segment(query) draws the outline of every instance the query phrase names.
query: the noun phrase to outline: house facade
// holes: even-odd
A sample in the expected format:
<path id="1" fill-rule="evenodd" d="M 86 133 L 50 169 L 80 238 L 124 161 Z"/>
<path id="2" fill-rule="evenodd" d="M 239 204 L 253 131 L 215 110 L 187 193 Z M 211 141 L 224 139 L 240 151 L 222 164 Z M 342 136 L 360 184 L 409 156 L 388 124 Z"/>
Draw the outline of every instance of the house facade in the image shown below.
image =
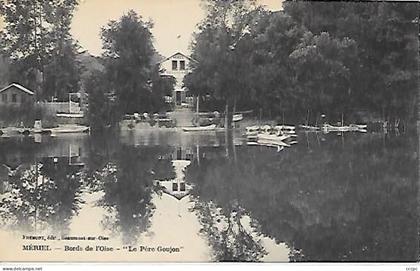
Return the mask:
<path id="1" fill-rule="evenodd" d="M 154 180 L 154 184 L 158 186 L 162 189 L 162 192 L 167 194 L 179 200 L 183 199 L 183 198 L 189 194 L 193 186 L 185 181 L 185 168 L 190 165 L 191 161 L 185 160 L 172 160 L 172 164 L 174 168 L 176 177 L 172 179 Z"/>
<path id="2" fill-rule="evenodd" d="M 190 64 L 193 60 L 189 57 L 184 54 L 178 52 L 165 59 L 160 63 L 163 70 L 162 76 L 170 76 L 174 77 L 176 81 L 174 89 L 171 97 L 168 102 L 172 102 L 176 107 L 189 107 L 193 106 L 193 97 L 189 94 L 188 89 L 184 87 L 183 82 L 184 76 L 190 72 Z"/>
<path id="3" fill-rule="evenodd" d="M 35 101 L 35 97 L 34 92 L 16 83 L 13 83 L 1 89 L 0 90 L 0 105 L 4 105 L 19 106 L 26 103 L 34 103 Z"/>

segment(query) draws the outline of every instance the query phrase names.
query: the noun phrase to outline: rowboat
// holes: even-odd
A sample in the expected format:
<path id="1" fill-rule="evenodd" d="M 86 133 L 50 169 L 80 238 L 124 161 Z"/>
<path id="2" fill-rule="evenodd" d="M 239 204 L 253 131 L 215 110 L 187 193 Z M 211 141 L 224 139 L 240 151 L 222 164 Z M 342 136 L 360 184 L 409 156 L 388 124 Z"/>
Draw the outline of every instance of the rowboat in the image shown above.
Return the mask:
<path id="1" fill-rule="evenodd" d="M 260 126 L 248 126 L 247 128 L 246 126 L 245 136 L 249 139 L 256 139 L 258 134 L 260 130 Z"/>
<path id="2" fill-rule="evenodd" d="M 362 129 L 366 129 L 367 128 L 367 124 L 351 124 L 348 126 L 352 127 L 356 127 Z"/>
<path id="3" fill-rule="evenodd" d="M 263 145 L 276 145 L 286 147 L 290 147 L 291 145 L 279 140 L 279 141 L 268 140 L 262 139 L 257 139 L 257 143 Z"/>
<path id="4" fill-rule="evenodd" d="M 182 130 L 186 132 L 204 131 L 212 131 L 216 130 L 216 125 L 214 124 L 211 125 L 198 127 L 182 127 Z"/>
<path id="5" fill-rule="evenodd" d="M 333 126 L 328 124 L 324 124 L 322 127 L 322 131 L 326 133 L 331 132 L 367 132 L 367 125 L 363 124 L 357 125 L 359 124 L 351 124 L 348 126 Z"/>
<path id="6" fill-rule="evenodd" d="M 57 117 L 70 118 L 83 118 L 84 116 L 84 114 L 82 113 L 57 113 L 56 115 Z"/>
<path id="7" fill-rule="evenodd" d="M 316 131 L 320 129 L 319 127 L 306 125 L 299 125 L 299 127 L 305 130 L 312 131 Z"/>
<path id="8" fill-rule="evenodd" d="M 83 133 L 88 132 L 90 128 L 86 126 L 76 125 L 60 125 L 60 126 L 55 128 L 45 129 L 51 131 L 52 134 L 56 134 L 73 133 Z"/>
<path id="9" fill-rule="evenodd" d="M 285 134 L 293 136 L 296 136 L 295 126 L 285 125 L 278 125 L 274 127 L 273 130 L 277 135 Z"/>
<path id="10" fill-rule="evenodd" d="M 350 131 L 350 127 L 348 126 L 333 126 L 329 124 L 324 124 L 322 127 L 323 132 L 327 133 L 330 132 L 346 132 Z"/>
<path id="11" fill-rule="evenodd" d="M 233 122 L 237 122 L 243 120 L 243 114 L 234 114 L 233 117 Z"/>
<path id="12" fill-rule="evenodd" d="M 295 130 L 295 126 L 287 125 L 278 125 L 273 128 L 285 131 L 293 131 Z"/>
<path id="13" fill-rule="evenodd" d="M 290 138 L 290 135 L 277 135 L 261 133 L 257 135 L 257 140 L 261 140 L 275 142 L 282 142 L 287 139 Z"/>
<path id="14" fill-rule="evenodd" d="M 350 129 L 357 131 L 362 131 L 367 129 L 367 125 L 365 124 L 351 124 L 349 125 Z"/>
<path id="15" fill-rule="evenodd" d="M 283 146 L 276 144 L 264 143 L 252 142 L 248 142 L 247 145 L 250 146 L 262 146 L 273 147 L 277 148 L 277 152 L 279 152 L 284 149 L 284 146 Z"/>

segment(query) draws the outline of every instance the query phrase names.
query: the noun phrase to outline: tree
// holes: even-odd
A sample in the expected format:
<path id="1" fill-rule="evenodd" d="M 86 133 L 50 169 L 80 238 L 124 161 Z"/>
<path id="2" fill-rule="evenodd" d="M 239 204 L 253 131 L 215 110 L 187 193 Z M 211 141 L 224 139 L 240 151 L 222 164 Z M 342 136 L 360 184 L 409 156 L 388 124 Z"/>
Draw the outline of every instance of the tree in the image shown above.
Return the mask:
<path id="1" fill-rule="evenodd" d="M 230 127 L 232 120 L 232 113 L 242 89 L 246 86 L 246 82 L 242 72 L 246 65 L 243 65 L 241 55 L 239 51 L 241 40 L 247 33 L 249 18 L 249 11 L 255 2 L 246 0 L 236 1 L 209 0 L 202 3 L 207 12 L 207 16 L 201 23 L 192 45 L 193 52 L 191 57 L 195 60 L 192 64 L 192 73 L 186 77 L 185 82 L 186 86 L 198 95 L 208 94 L 222 101 L 225 105 L 226 127 Z"/>
<path id="2" fill-rule="evenodd" d="M 401 118 L 407 119 L 415 116 L 415 103 L 413 98 L 415 94 L 418 70 L 418 3 L 364 2 L 337 2 L 333 3 L 315 2 L 289 2 L 283 3 L 285 12 L 315 35 L 319 35 L 323 32 L 327 32 L 331 37 L 341 39 L 348 38 L 355 41 L 355 46 L 357 50 L 353 65 L 348 66 L 349 71 L 351 98 L 349 105 L 356 109 L 365 109 L 371 114 L 381 115 L 385 119 L 391 120 Z"/>
<path id="3" fill-rule="evenodd" d="M 167 104 L 164 99 L 165 96 L 171 96 L 176 83 L 176 79 L 171 76 L 162 76 L 161 71 L 159 65 L 154 65 L 156 66 L 152 69 L 151 78 L 151 85 L 152 83 L 151 91 L 152 105 L 153 111 L 159 111 L 167 109 Z"/>
<path id="4" fill-rule="evenodd" d="M 295 83 L 294 64 L 289 57 L 301 40 L 306 30 L 287 14 L 283 12 L 269 12 L 265 11 L 258 14 L 251 25 L 248 43 L 249 50 L 242 57 L 250 59 L 249 65 L 251 68 L 249 73 L 251 92 L 247 99 L 252 99 L 249 107 L 254 109 L 258 112 L 261 109 L 262 114 L 271 118 L 273 116 L 279 116 L 283 113 L 289 116 L 298 116 L 302 109 L 302 94 L 294 88 Z"/>
<path id="5" fill-rule="evenodd" d="M 10 65 L 9 60 L 1 55 L 0 56 L 0 87 L 2 87 L 9 83 L 10 69 Z"/>
<path id="6" fill-rule="evenodd" d="M 45 68 L 45 76 L 46 80 L 44 86 L 44 97 L 52 96 L 56 97 L 60 100 L 65 100 L 68 98 L 67 94 L 73 92 L 77 92 L 79 89 L 80 76 L 81 72 L 80 64 L 76 59 L 79 47 L 70 34 L 71 23 L 73 16 L 73 12 L 77 5 L 78 1 L 76 0 L 55 0 L 57 4 L 48 14 L 49 18 L 48 19 L 52 24 L 52 28 L 50 33 L 51 39 L 55 44 L 54 48 L 51 52 L 51 59 Z"/>
<path id="7" fill-rule="evenodd" d="M 153 71 L 152 58 L 155 52 L 152 42 L 152 35 L 150 31 L 152 24 L 151 22 L 144 22 L 141 17 L 131 10 L 117 21 L 110 21 L 107 26 L 102 29 L 101 37 L 103 42 L 105 71 L 109 84 L 109 89 L 115 92 L 118 111 L 118 114 L 139 112 L 139 110 L 146 111 L 152 110 L 152 100 L 151 75 Z"/>
<path id="8" fill-rule="evenodd" d="M 99 70 L 93 72 L 86 81 L 86 86 L 85 86 L 88 91 L 88 100 L 89 104 L 88 115 L 89 120 L 92 131 L 101 131 L 107 127 L 114 127 L 118 122 L 120 117 L 117 110 L 116 94 L 110 87 L 111 83 L 105 73 Z"/>
<path id="9" fill-rule="evenodd" d="M 331 38 L 329 34 L 325 32 L 315 36 L 308 32 L 304 37 L 302 41 L 290 55 L 293 64 L 295 75 L 295 89 L 301 93 L 300 98 L 303 106 L 317 114 L 326 113 L 329 115 L 340 112 L 345 114 L 350 108 L 348 106 L 351 100 L 350 69 L 351 65 L 349 65 L 356 56 L 355 42 L 347 37 L 342 40 Z"/>
<path id="10" fill-rule="evenodd" d="M 75 59 L 77 47 L 70 35 L 70 26 L 73 12 L 77 5 L 77 0 L 51 0 L 47 1 L 37 0 L 5 0 L 0 11 L 0 13 L 5 19 L 5 29 L 3 36 L 5 46 L 4 50 L 12 61 L 12 70 L 11 79 L 21 83 L 30 88 L 36 90 L 38 99 L 46 99 L 52 96 L 67 96 L 68 92 L 78 90 L 79 73 Z"/>

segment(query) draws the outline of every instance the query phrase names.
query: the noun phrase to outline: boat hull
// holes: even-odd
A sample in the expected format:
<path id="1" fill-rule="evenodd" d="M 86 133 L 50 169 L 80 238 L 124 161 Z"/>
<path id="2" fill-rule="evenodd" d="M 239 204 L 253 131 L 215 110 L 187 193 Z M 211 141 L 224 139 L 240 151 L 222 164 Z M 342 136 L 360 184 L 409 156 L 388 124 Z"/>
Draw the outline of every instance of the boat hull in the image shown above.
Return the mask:
<path id="1" fill-rule="evenodd" d="M 213 124 L 213 125 L 198 127 L 182 127 L 182 130 L 186 132 L 192 132 L 209 131 L 215 131 L 216 129 L 216 125 Z"/>

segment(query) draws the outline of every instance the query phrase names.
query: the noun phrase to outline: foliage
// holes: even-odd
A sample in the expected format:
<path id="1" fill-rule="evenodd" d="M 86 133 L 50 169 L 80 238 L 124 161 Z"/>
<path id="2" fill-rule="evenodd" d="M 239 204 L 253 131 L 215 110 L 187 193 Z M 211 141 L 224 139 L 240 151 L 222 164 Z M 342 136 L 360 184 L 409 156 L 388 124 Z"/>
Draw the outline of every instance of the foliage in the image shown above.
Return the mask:
<path id="1" fill-rule="evenodd" d="M 159 66 L 154 61 L 156 53 L 152 43 L 151 22 L 144 22 L 141 17 L 131 10 L 117 21 L 110 21 L 107 26 L 103 28 L 101 34 L 104 52 L 101 60 L 104 68 L 92 74 L 86 83 L 86 88 L 89 94 L 89 112 L 91 123 L 99 127 L 110 126 L 116 126 L 124 114 L 129 114 L 145 112 L 156 112 L 165 109 L 164 96 L 171 92 L 175 83 L 174 78 L 161 78 Z"/>
<path id="2" fill-rule="evenodd" d="M 89 105 L 88 116 L 91 128 L 94 131 L 100 131 L 107 127 L 112 127 L 118 123 L 119 115 L 116 100 L 115 93 L 109 89 L 109 78 L 107 78 L 105 74 L 100 71 L 94 71 L 88 78 L 85 86 L 88 91 L 88 99 Z"/>
<path id="3" fill-rule="evenodd" d="M 242 60 L 239 43 L 244 35 L 246 35 L 250 18 L 248 11 L 252 8 L 253 1 L 245 1 L 247 0 L 235 1 L 210 0 L 203 2 L 207 11 L 207 16 L 200 24 L 192 45 L 193 52 L 192 57 L 195 61 L 192 62 L 192 73 L 186 76 L 184 83 L 194 94 L 203 95 L 208 94 L 217 99 L 222 100 L 226 107 L 226 114 L 230 116 L 228 121 L 232 122 L 232 112 L 241 93 L 240 91 L 246 86 L 247 81 L 244 81 L 242 76 L 239 76 L 247 66 Z"/>
<path id="4" fill-rule="evenodd" d="M 394 3 L 388 2 L 372 3 L 355 2 L 351 3 L 287 2 L 284 6 L 285 12 L 315 35 L 319 35 L 325 31 L 333 38 L 354 40 L 355 53 L 352 62 L 347 65 L 349 76 L 349 107 L 368 109 L 373 113 L 378 113 L 385 119 L 402 118 L 410 118 L 414 116 L 415 105 L 413 97 L 415 96 L 418 70 L 418 3 Z M 339 95 L 332 95 L 335 101 L 340 98 Z M 344 56 L 346 52 L 342 52 L 337 58 Z"/>
<path id="5" fill-rule="evenodd" d="M 78 4 L 77 0 L 51 0 L 47 1 L 39 0 L 6 0 L 3 4 L 0 14 L 4 16 L 5 22 L 5 30 L 2 37 L 5 45 L 4 52 L 12 59 L 11 80 L 28 86 L 36 91 L 38 100 L 44 100 L 54 96 L 63 99 L 67 97 L 67 93 L 77 91 L 79 80 L 79 68 L 75 58 L 77 51 L 77 47 L 70 34 L 70 28 L 73 12 Z"/>
<path id="6" fill-rule="evenodd" d="M 1 55 L 0 56 L 0 88 L 4 87 L 5 86 L 9 83 L 10 69 L 10 60 L 5 57 Z"/>
<path id="7" fill-rule="evenodd" d="M 235 5 L 228 6 L 228 1 L 209 1 L 204 5 L 208 14 L 199 26 L 192 44 L 192 57 L 198 62 L 193 64 L 192 71 L 185 79 L 185 83 L 195 94 L 210 95 L 210 100 L 233 101 L 242 110 L 253 109 L 257 112 L 261 110 L 268 117 L 274 118 L 285 114 L 288 120 L 297 123 L 304 121 L 310 111 L 316 118 L 323 112 L 337 121 L 343 112 L 348 121 L 357 121 L 357 111 L 365 111 L 372 117 L 392 120 L 401 118 L 406 120 L 414 118 L 416 86 L 418 70 L 418 24 L 417 3 L 311 2 L 288 1 L 283 4 L 285 10 L 277 12 L 269 12 L 260 7 L 251 7 L 244 1 L 235 1 Z"/>
<path id="8" fill-rule="evenodd" d="M 153 25 L 149 22 L 143 22 L 141 17 L 137 15 L 133 10 L 121 17 L 119 21 L 110 21 L 107 26 L 103 28 L 101 36 L 103 41 L 105 71 L 106 75 L 109 79 L 109 89 L 115 92 L 118 111 L 122 113 L 135 113 L 141 108 L 145 111 L 151 111 L 151 84 L 150 77 L 152 70 L 152 58 L 154 51 L 150 29 Z"/>

